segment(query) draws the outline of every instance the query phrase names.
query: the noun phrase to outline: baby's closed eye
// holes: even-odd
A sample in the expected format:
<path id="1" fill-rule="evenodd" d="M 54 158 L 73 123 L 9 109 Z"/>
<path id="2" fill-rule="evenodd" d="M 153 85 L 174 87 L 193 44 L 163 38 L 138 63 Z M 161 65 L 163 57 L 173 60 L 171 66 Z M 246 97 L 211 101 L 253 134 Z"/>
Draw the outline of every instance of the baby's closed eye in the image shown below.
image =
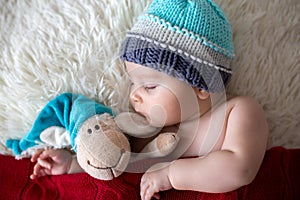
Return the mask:
<path id="1" fill-rule="evenodd" d="M 147 90 L 152 90 L 156 88 L 158 86 L 155 84 L 148 84 L 144 85 L 144 88 Z"/>

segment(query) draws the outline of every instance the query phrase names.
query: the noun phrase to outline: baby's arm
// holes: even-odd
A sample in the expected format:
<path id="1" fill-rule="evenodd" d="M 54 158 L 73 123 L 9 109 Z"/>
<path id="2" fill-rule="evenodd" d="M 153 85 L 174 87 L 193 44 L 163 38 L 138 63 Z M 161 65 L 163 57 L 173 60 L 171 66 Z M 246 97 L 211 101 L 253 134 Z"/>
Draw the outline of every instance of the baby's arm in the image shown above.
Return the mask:
<path id="1" fill-rule="evenodd" d="M 34 167 L 33 174 L 29 178 L 34 179 L 41 176 L 48 175 L 58 175 L 67 173 L 69 174 L 74 173 L 78 173 L 83 171 L 79 165 L 75 156 L 73 156 L 71 152 L 69 150 L 61 149 L 51 149 L 47 150 L 43 150 L 39 151 L 35 154 L 33 156 L 31 159 L 32 162 L 36 162 L 35 166 Z"/>
<path id="2" fill-rule="evenodd" d="M 268 135 L 268 128 L 263 111 L 257 102 L 248 97 L 238 97 L 235 105 L 230 112 L 227 125 L 225 139 L 221 150 L 213 152 L 203 158 L 181 159 L 175 161 L 170 165 L 168 176 L 171 184 L 175 189 L 184 190 L 191 190 L 218 193 L 231 191 L 249 183 L 254 179 L 258 171 L 264 156 L 266 148 Z"/>

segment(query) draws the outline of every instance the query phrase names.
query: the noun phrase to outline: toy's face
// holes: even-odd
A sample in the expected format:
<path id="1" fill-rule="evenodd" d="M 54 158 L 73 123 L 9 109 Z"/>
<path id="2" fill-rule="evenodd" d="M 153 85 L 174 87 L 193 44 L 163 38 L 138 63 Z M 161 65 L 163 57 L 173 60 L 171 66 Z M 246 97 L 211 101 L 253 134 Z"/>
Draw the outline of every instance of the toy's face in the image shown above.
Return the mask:
<path id="1" fill-rule="evenodd" d="M 119 130 L 115 124 L 113 119 L 107 115 L 95 115 L 84 122 L 79 131 L 76 139 L 77 151 L 77 157 L 79 164 L 87 173 L 96 178 L 103 180 L 110 180 L 120 175 L 126 168 L 130 158 L 130 145 L 126 136 Z"/>

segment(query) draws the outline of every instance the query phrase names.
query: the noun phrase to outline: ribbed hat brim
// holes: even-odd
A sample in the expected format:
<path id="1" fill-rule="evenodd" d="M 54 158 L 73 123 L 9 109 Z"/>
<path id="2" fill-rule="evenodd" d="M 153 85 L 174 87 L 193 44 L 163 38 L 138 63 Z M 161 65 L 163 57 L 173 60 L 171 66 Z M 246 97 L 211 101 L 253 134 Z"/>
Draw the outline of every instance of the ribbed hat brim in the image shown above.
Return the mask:
<path id="1" fill-rule="evenodd" d="M 145 39 L 146 38 L 133 37 L 127 36 L 122 44 L 120 52 L 120 57 L 122 61 L 126 61 L 131 62 L 145 66 L 165 73 L 189 84 L 194 87 L 208 91 L 213 93 L 220 92 L 224 91 L 225 86 L 227 85 L 231 77 L 231 69 L 227 69 L 225 66 L 221 66 L 214 63 L 210 61 L 201 59 L 192 59 L 184 55 L 178 54 L 178 53 L 167 48 L 164 48 L 159 45 Z"/>

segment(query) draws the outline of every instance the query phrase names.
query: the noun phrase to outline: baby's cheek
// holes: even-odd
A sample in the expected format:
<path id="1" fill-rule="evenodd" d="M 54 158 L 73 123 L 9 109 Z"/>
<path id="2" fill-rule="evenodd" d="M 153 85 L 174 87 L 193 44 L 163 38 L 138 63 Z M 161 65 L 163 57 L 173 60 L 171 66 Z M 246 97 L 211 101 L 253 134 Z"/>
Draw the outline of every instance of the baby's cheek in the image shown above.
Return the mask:
<path id="1" fill-rule="evenodd" d="M 149 122 L 152 126 L 159 127 L 169 126 L 177 124 L 181 122 L 181 112 L 180 107 L 173 107 L 158 105 L 152 106 L 149 112 L 150 114 L 149 116 L 150 120 L 148 119 Z"/>
<path id="2" fill-rule="evenodd" d="M 162 105 L 156 104 L 150 108 L 149 114 L 150 122 L 151 125 L 157 127 L 161 127 L 165 126 L 167 118 L 167 115 L 166 110 Z"/>
<path id="3" fill-rule="evenodd" d="M 181 122 L 181 116 L 182 112 L 180 104 L 177 99 L 174 99 L 168 103 L 165 108 L 166 109 L 165 111 L 167 116 L 167 120 L 168 125 L 172 125 L 177 124 Z"/>

